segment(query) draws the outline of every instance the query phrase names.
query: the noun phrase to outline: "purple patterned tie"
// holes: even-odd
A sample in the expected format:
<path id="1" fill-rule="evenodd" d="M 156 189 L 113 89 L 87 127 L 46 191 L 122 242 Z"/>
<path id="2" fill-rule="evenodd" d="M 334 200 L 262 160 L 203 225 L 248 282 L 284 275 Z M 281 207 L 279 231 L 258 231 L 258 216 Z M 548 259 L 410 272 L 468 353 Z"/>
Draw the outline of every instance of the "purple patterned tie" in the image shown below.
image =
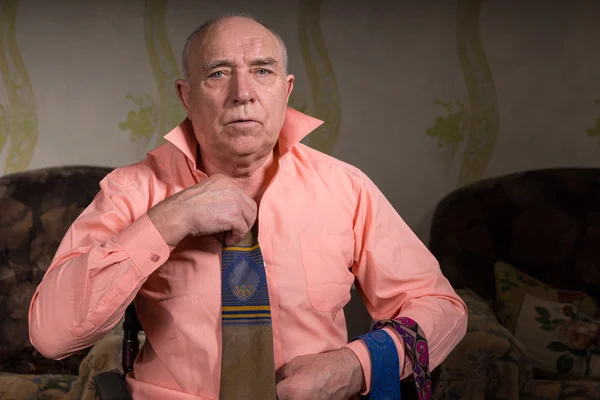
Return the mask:
<path id="1" fill-rule="evenodd" d="M 384 320 L 377 322 L 372 329 L 382 329 L 386 326 L 392 326 L 404 340 L 406 353 L 413 365 L 413 369 L 414 379 L 418 394 L 420 400 L 430 400 L 432 397 L 432 383 L 429 368 L 429 353 L 427 341 L 421 329 L 415 321 L 406 317 Z"/>

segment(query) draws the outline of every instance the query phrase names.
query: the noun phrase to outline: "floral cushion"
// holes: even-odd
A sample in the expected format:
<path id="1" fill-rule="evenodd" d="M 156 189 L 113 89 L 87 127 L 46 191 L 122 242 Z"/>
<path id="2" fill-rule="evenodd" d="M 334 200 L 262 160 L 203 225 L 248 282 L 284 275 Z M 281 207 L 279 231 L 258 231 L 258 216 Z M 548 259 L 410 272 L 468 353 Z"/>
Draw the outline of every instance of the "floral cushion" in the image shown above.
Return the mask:
<path id="1" fill-rule="evenodd" d="M 80 364 L 79 374 L 65 400 L 99 400 L 95 383 L 94 378 L 97 375 L 104 372 L 114 371 L 122 374 L 122 343 L 123 337 L 122 320 L 115 328 L 94 345 Z M 141 346 L 145 343 L 145 334 L 141 331 L 138 336 Z"/>
<path id="2" fill-rule="evenodd" d="M 551 400 L 600 400 L 600 383 L 591 381 L 575 381 L 541 380 L 536 380 L 535 383 L 534 399 Z"/>
<path id="3" fill-rule="evenodd" d="M 27 346 L 17 352 L 11 352 L 3 358 L 4 361 L 1 367 L 3 372 L 9 372 L 17 374 L 66 374 L 77 375 L 80 361 L 86 355 L 88 350 L 83 350 L 61 360 L 53 360 L 43 357 L 33 346 Z"/>
<path id="4" fill-rule="evenodd" d="M 494 273 L 494 264 L 501 260 L 519 267 L 522 272 L 553 287 L 582 292 L 596 299 L 600 298 L 600 168 L 550 168 L 521 172 L 489 178 L 463 187 L 447 195 L 437 205 L 432 218 L 428 247 L 439 261 L 442 271 L 454 288 L 469 288 L 487 301 L 495 301 L 497 284 Z M 483 390 L 487 385 L 482 380 L 471 393 L 470 399 L 495 398 L 486 396 Z M 460 382 L 450 385 L 442 398 L 451 398 L 454 388 L 458 393 L 461 386 Z M 521 387 L 509 390 L 513 395 L 503 397 L 513 399 L 524 398 Z M 471 381 L 482 379 L 487 375 L 473 369 Z M 460 365 L 458 360 L 452 359 L 450 363 L 458 365 L 458 371 L 469 370 L 466 366 Z M 465 342 L 473 337 L 470 327 Z M 558 398 L 535 396 L 537 400 Z M 461 361 L 464 365 L 469 362 L 465 356 Z M 465 379 L 464 371 L 457 380 Z M 539 325 L 538 321 L 532 320 L 533 326 Z M 448 371 L 445 376 L 451 378 Z"/>
<path id="5" fill-rule="evenodd" d="M 444 274 L 455 288 L 470 288 L 482 297 L 491 300 L 495 299 L 495 283 L 493 265 L 498 261 L 505 261 L 519 267 L 524 272 L 547 284 L 565 289 L 581 291 L 600 299 L 600 168 L 554 168 L 528 171 L 486 179 L 452 192 L 439 202 L 432 218 L 429 248 L 439 261 Z"/>
<path id="6" fill-rule="evenodd" d="M 469 290 L 458 289 L 457 293 L 466 303 L 469 313 L 467 332 L 464 338 L 448 356 L 438 369 L 439 375 L 435 382 L 434 399 L 438 400 L 481 399 L 493 400 L 498 399 L 524 399 L 533 394 L 533 381 L 531 367 L 527 361 L 525 348 L 498 321 L 490 304 Z"/>
<path id="7" fill-rule="evenodd" d="M 535 375 L 554 376 L 558 378 L 581 378 L 600 377 L 600 354 L 599 341 L 600 323 L 590 318 L 598 312 L 596 301 L 584 293 L 554 289 L 546 285 L 506 263 L 499 262 L 495 266 L 497 285 L 497 314 L 503 323 L 527 349 L 529 357 L 535 369 L 540 372 Z"/>

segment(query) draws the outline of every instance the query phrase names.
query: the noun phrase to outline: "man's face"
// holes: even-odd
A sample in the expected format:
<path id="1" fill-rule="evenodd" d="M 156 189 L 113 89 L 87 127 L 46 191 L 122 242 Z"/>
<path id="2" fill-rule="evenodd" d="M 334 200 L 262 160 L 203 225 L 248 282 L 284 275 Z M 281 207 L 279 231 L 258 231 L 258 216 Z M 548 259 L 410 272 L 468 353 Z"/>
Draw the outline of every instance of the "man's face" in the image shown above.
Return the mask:
<path id="1" fill-rule="evenodd" d="M 194 42 L 188 62 L 190 75 L 187 82 L 178 81 L 178 91 L 204 155 L 220 161 L 254 159 L 268 154 L 274 147 L 285 118 L 288 99 L 293 87 L 293 75 L 285 75 L 282 50 L 277 39 L 263 26 L 249 19 L 235 17 L 224 20 L 211 27 L 204 40 Z"/>

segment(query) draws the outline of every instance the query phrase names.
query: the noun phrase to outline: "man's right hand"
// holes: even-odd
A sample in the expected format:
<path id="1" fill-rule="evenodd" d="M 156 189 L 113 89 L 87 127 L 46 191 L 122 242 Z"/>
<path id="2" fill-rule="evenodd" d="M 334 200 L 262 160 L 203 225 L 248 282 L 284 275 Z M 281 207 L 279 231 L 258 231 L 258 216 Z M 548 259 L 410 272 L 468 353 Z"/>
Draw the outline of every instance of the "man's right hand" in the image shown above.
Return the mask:
<path id="1" fill-rule="evenodd" d="M 197 184 L 163 200 L 148 211 L 148 216 L 169 245 L 174 247 L 184 238 L 189 235 L 199 236 L 210 235 L 216 233 L 226 232 L 226 243 L 230 245 L 239 242 L 253 226 L 257 217 L 257 203 L 230 179 L 224 175 L 217 174 L 210 177 Z"/>

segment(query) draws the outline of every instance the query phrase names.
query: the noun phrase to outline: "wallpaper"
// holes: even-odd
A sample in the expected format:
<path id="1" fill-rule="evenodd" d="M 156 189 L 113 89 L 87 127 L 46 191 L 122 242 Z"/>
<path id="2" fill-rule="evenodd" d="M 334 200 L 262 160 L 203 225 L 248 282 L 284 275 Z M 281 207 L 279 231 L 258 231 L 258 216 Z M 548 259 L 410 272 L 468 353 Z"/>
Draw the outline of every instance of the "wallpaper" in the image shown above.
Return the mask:
<path id="1" fill-rule="evenodd" d="M 434 128 L 427 129 L 426 134 L 431 137 L 437 137 L 439 147 L 449 146 L 451 150 L 449 159 L 445 160 L 449 165 L 453 160 L 460 146 L 464 145 L 464 150 L 457 179 L 457 186 L 462 186 L 480 180 L 493 153 L 495 144 L 499 133 L 499 120 L 497 96 L 490 67 L 481 42 L 479 26 L 479 17 L 483 0 L 458 0 L 456 16 L 457 20 L 456 47 L 468 95 L 466 100 L 457 99 L 452 101 L 435 100 L 435 104 L 439 105 L 446 111 L 446 115 L 436 119 Z"/>
<path id="2" fill-rule="evenodd" d="M 481 42 L 479 24 L 483 0 L 458 0 L 456 14 L 456 47 L 468 98 L 464 99 L 446 100 L 437 99 L 433 102 L 445 110 L 444 115 L 437 117 L 434 126 L 426 130 L 427 137 L 437 138 L 439 148 L 448 147 L 450 152 L 443 153 L 443 159 L 447 173 L 452 172 L 451 165 L 460 156 L 459 169 L 456 179 L 455 187 L 460 187 L 478 181 L 483 177 L 488 163 L 492 156 L 499 131 L 498 100 L 491 70 Z M 435 208 L 435 203 L 421 220 L 417 228 L 422 234 L 426 232 Z"/>
<path id="3" fill-rule="evenodd" d="M 152 70 L 158 96 L 147 93 L 126 93 L 124 97 L 131 102 L 132 108 L 118 125 L 119 129 L 127 134 L 139 146 L 138 157 L 143 157 L 146 152 L 164 143 L 163 135 L 186 117 L 172 84 L 181 77 L 180 67 L 167 34 L 166 25 L 167 0 L 144 0 L 142 10 L 144 25 L 144 44 Z M 8 95 L 9 105 L 0 105 L 0 152 L 8 142 L 9 156 L 4 169 L 4 174 L 27 169 L 32 158 L 38 132 L 37 125 L 35 99 L 15 38 L 16 13 L 19 0 L 3 0 L 0 29 L 0 69 Z M 310 85 L 310 99 L 297 89 L 290 100 L 290 106 L 324 120 L 325 124 L 305 140 L 306 144 L 328 153 L 332 151 L 339 133 L 341 121 L 341 106 L 335 76 L 320 27 L 320 0 L 299 0 L 298 33 L 303 58 Z"/>
<path id="4" fill-rule="evenodd" d="M 32 87 L 16 41 L 16 16 L 18 0 L 3 0 L 0 12 L 0 71 L 7 96 L 0 97 L 0 152 L 5 151 L 7 155 L 6 161 L 3 167 L 4 173 L 16 172 L 27 169 L 32 158 L 38 135 L 37 107 Z"/>
<path id="5" fill-rule="evenodd" d="M 132 140 L 139 141 L 141 156 L 153 148 L 165 143 L 163 136 L 185 118 L 185 112 L 180 104 L 173 82 L 181 77 L 180 69 L 166 31 L 166 0 L 145 0 L 143 13 L 144 17 L 144 38 L 145 46 L 152 69 L 158 97 L 154 97 L 148 93 L 134 95 L 128 92 L 125 97 L 133 102 L 138 108 L 128 112 L 127 119 L 119 124 L 119 128 L 124 131 L 128 131 Z"/>
<path id="6" fill-rule="evenodd" d="M 338 137 L 341 124 L 341 102 L 333 67 L 330 59 L 322 32 L 320 12 L 321 6 L 321 0 L 301 0 L 299 4 L 298 19 L 298 34 L 302 56 L 310 85 L 312 107 L 309 108 L 305 102 L 296 101 L 296 97 L 292 98 L 291 106 L 324 121 L 323 125 L 313 134 L 309 135 L 304 142 L 309 146 L 330 154 L 335 146 Z"/>
<path id="7" fill-rule="evenodd" d="M 595 126 L 591 128 L 586 130 L 588 136 L 592 136 L 592 137 L 596 136 L 600 136 L 600 116 L 596 121 Z M 599 98 L 595 100 L 595 103 L 599 105 L 600 105 L 600 98 Z"/>
<path id="8" fill-rule="evenodd" d="M 149 93 L 134 95 L 129 93 L 125 96 L 138 107 L 127 114 L 127 119 L 119 124 L 120 129 L 129 132 L 132 140 L 140 141 L 141 156 L 152 148 L 164 143 L 163 133 L 179 123 L 185 116 L 173 87 L 173 82 L 181 77 L 180 70 L 167 35 L 165 23 L 166 13 L 166 0 L 145 0 L 144 9 L 144 37 L 150 63 L 153 71 L 159 98 L 155 100 Z M 320 28 L 321 0 L 302 0 L 299 2 L 298 25 L 299 38 L 303 59 L 310 84 L 311 94 L 310 101 L 299 91 L 294 91 L 289 102 L 291 106 L 325 121 L 324 125 L 316 132 L 305 140 L 305 144 L 330 154 L 335 145 L 341 124 L 341 112 L 339 95 L 333 69 Z"/>
<path id="9" fill-rule="evenodd" d="M 254 3 L 238 0 L 145 0 L 90 2 L 63 0 L 60 4 L 35 0 L 0 0 L 0 175 L 53 165 L 84 164 L 119 166 L 135 162 L 164 141 L 162 137 L 185 117 L 173 84 L 181 75 L 180 55 L 186 38 L 200 23 L 228 12 L 249 12 L 267 23 L 285 39 L 288 48 L 290 72 L 296 77 L 289 105 L 325 122 L 302 142 L 360 168 L 373 180 L 410 226 L 426 241 L 431 214 L 439 200 L 452 190 L 487 177 L 528 169 L 558 166 L 599 166 L 600 146 L 600 37 L 600 2 L 589 0 L 564 1 L 464 0 L 422 2 L 382 1 L 375 8 L 367 2 L 350 3 L 342 0 L 265 0 Z"/>

